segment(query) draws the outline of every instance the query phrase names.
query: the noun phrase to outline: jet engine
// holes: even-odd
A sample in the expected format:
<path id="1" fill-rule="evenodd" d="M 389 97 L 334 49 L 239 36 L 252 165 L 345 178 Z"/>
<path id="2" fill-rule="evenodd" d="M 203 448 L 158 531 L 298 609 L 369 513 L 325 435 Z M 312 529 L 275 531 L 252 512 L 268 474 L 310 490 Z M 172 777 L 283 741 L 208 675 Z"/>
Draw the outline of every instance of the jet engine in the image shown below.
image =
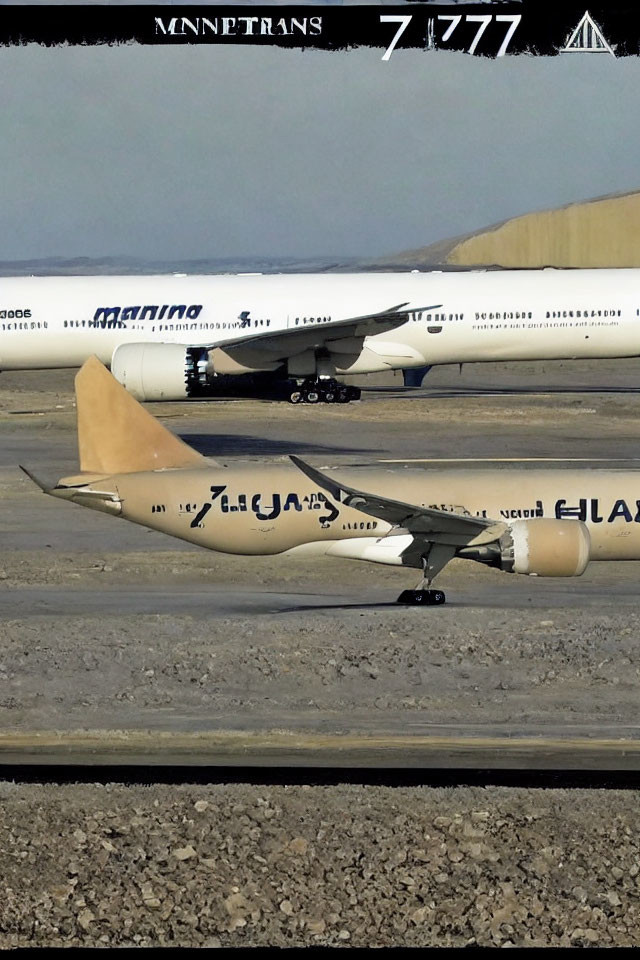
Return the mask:
<path id="1" fill-rule="evenodd" d="M 500 569 L 509 572 L 541 576 L 566 577 L 582 575 L 590 559 L 590 535 L 587 527 L 582 521 L 536 518 L 519 520 L 512 523 L 500 539 Z"/>
<path id="2" fill-rule="evenodd" d="M 111 373 L 138 401 L 179 400 L 198 395 L 206 390 L 207 382 L 208 351 L 204 348 L 189 347 L 177 343 L 124 343 L 116 348 L 112 358 Z"/>

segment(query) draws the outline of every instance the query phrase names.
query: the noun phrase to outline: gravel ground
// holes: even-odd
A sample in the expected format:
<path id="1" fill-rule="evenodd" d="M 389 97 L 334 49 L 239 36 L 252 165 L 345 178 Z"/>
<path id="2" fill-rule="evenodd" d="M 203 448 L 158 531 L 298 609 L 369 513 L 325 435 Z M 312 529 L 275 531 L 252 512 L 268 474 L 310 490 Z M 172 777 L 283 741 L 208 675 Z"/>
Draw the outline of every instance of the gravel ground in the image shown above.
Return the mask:
<path id="1" fill-rule="evenodd" d="M 188 946 L 295 945 L 410 946 L 443 945 L 638 945 L 640 941 L 640 842 L 637 794 L 622 791 L 357 787 L 264 787 L 231 785 L 124 787 L 2 784 L 0 788 L 0 869 L 5 890 L 0 902 L 0 947 L 43 945 L 171 945 Z"/>

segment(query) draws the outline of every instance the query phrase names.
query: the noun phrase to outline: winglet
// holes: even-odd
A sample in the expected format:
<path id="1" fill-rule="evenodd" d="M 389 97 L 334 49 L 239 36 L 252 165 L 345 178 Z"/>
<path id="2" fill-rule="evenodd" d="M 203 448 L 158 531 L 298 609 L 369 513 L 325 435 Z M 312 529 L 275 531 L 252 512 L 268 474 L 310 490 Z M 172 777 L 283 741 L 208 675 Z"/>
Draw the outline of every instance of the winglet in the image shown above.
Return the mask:
<path id="1" fill-rule="evenodd" d="M 298 457 L 294 455 L 290 455 L 290 459 L 298 469 L 299 469 L 308 477 L 328 492 L 339 502 L 341 502 L 341 487 L 320 471 L 314 468 Z"/>
<path id="2" fill-rule="evenodd" d="M 138 403 L 96 357 L 92 356 L 83 365 L 75 378 L 80 471 L 105 475 L 155 470 L 165 468 L 195 467 L 212 463 L 182 441 L 167 429 Z"/>

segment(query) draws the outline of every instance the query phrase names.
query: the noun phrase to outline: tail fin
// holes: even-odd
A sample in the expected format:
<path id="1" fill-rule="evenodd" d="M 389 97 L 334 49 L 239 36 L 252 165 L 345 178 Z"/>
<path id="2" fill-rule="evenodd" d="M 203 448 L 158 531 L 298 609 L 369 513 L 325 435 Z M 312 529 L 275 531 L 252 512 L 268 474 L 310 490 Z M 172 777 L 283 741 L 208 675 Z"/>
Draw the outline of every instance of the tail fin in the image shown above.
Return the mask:
<path id="1" fill-rule="evenodd" d="M 81 471 L 102 474 L 127 473 L 174 467 L 200 466 L 210 462 L 169 431 L 134 399 L 94 355 L 86 361 L 75 378 L 79 458 Z"/>

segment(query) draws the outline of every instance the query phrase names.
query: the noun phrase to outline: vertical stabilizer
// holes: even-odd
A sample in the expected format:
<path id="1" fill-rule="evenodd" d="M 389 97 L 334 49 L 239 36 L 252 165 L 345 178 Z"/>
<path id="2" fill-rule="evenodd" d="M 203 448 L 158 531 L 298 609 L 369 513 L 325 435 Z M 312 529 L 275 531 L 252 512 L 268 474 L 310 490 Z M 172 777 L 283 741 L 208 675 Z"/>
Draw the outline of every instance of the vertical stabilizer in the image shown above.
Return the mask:
<path id="1" fill-rule="evenodd" d="M 140 405 L 112 375 L 95 356 L 89 358 L 80 369 L 75 380 L 80 471 L 103 474 L 127 473 L 174 467 L 195 467 L 211 463 L 169 431 Z"/>

